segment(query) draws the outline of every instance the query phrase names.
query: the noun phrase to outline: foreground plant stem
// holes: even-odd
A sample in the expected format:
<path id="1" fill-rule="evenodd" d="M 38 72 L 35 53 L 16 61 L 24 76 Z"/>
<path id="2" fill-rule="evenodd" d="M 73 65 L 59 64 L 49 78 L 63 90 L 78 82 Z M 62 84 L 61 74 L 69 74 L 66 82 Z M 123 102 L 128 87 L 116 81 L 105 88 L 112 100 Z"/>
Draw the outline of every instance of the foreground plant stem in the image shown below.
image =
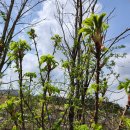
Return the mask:
<path id="1" fill-rule="evenodd" d="M 19 56 L 19 62 L 20 68 L 19 66 L 20 70 L 19 75 L 19 79 L 20 93 L 20 107 L 21 111 L 22 125 L 22 130 L 25 130 L 25 125 L 24 116 L 23 103 L 23 96 L 24 98 L 23 93 L 23 86 L 22 88 L 23 84 L 22 81 L 23 83 L 22 72 L 22 59 L 21 54 L 19 54 L 20 58 Z M 20 53 L 20 52 L 19 51 L 19 53 Z"/>
<path id="2" fill-rule="evenodd" d="M 37 47 L 37 43 L 35 39 L 35 38 L 34 36 L 33 40 L 35 47 L 36 54 L 38 62 L 40 74 L 40 77 L 42 82 L 42 86 L 44 89 L 45 80 L 42 75 L 42 73 L 40 61 L 39 55 Z M 42 104 L 42 106 L 41 110 L 42 108 L 41 113 L 42 126 L 42 130 L 45 130 L 44 117 L 45 119 L 44 105 L 45 107 L 45 100 Z M 47 99 L 46 98 L 46 90 L 44 90 L 43 95 L 43 100 Z"/>
<path id="3" fill-rule="evenodd" d="M 97 47 L 96 51 L 97 49 L 96 58 L 96 86 L 97 84 L 95 95 L 95 110 L 94 121 L 96 125 L 98 122 L 98 118 L 99 104 L 99 88 L 100 78 L 99 80 L 100 76 L 100 57 L 101 51 L 100 53 L 100 48 Z"/>

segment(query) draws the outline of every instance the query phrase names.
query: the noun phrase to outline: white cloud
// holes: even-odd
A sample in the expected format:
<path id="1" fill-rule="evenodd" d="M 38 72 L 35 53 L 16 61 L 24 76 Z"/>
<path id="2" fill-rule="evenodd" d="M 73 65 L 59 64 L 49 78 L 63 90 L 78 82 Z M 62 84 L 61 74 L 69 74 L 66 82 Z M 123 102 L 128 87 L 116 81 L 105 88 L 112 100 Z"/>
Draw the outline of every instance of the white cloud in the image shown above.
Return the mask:
<path id="1" fill-rule="evenodd" d="M 38 35 L 38 49 L 40 53 L 40 55 L 47 54 L 52 54 L 53 48 L 53 44 L 51 40 L 49 39 L 55 34 L 60 34 L 62 37 L 62 31 L 60 26 L 56 19 L 57 12 L 55 4 L 55 0 L 49 0 L 51 1 L 44 2 L 40 11 L 37 12 L 37 19 L 35 16 L 35 19 L 31 22 L 33 23 L 42 19 L 46 19 L 44 21 L 37 26 L 35 27 L 37 35 Z M 73 34 L 74 21 L 75 19 L 73 14 L 75 13 L 74 4 L 69 0 L 59 0 L 60 4 L 63 5 L 64 9 L 64 17 L 63 17 L 65 22 L 64 27 L 67 38 L 67 39 L 71 44 L 72 40 L 69 33 L 72 32 L 71 33 Z M 126 58 L 127 59 L 121 59 L 117 60 L 117 66 L 114 68 L 116 72 L 120 73 L 121 77 L 120 79 L 123 80 L 126 78 L 129 78 L 130 72 L 129 65 L 130 67 L 130 54 L 128 54 Z M 37 59 L 35 55 L 31 53 L 29 53 L 24 57 L 23 68 L 24 72 L 38 72 L 38 64 Z M 119 104 L 123 106 L 126 105 L 127 100 L 127 96 L 123 96 L 126 95 L 124 91 L 120 93 L 115 93 L 109 92 L 108 91 L 107 96 L 111 102 L 112 101 L 122 98 L 120 97 L 125 97 L 118 101 L 115 101 L 119 103 Z M 15 72 L 14 74 L 14 69 L 8 69 L 8 71 L 6 72 L 8 76 L 5 76 L 3 80 L 4 82 L 9 81 L 10 81 L 10 76 L 12 81 L 13 80 L 17 79 L 17 76 Z M 63 79 L 63 72 L 61 69 L 57 68 L 52 74 L 52 78 L 61 79 L 59 80 Z M 96 6 L 96 10 L 99 14 L 100 10 L 101 12 L 102 6 L 99 2 Z M 56 56 L 56 60 L 60 61 L 60 58 L 64 58 L 63 57 L 59 52 Z M 87 2 L 84 6 L 84 10 L 88 7 L 88 3 Z M 20 38 L 26 38 L 26 36 L 22 35 L 24 36 L 20 36 Z M 69 27 L 70 32 L 68 30 Z M 86 17 L 87 15 L 83 16 Z"/>
<path id="2" fill-rule="evenodd" d="M 25 55 L 23 63 L 23 68 L 24 72 L 37 72 L 38 70 L 38 64 L 36 55 L 29 53 Z"/>
<path id="3" fill-rule="evenodd" d="M 37 18 L 36 18 L 31 22 L 33 23 L 34 21 L 38 21 L 45 18 L 45 20 L 37 26 L 35 27 L 37 35 L 38 35 L 38 49 L 40 53 L 40 55 L 47 54 L 52 54 L 53 48 L 53 44 L 51 40 L 50 39 L 54 34 L 58 34 L 62 35 L 61 26 L 60 28 L 59 24 L 56 19 L 55 15 L 57 15 L 57 11 L 55 5 L 55 0 L 49 0 L 51 1 L 44 2 L 40 11 L 37 12 Z M 75 16 L 71 15 L 75 13 L 75 9 L 72 7 L 74 6 L 72 2 L 69 1 L 71 0 L 59 0 L 62 5 L 63 5 L 64 9 L 64 13 L 67 13 L 64 15 L 64 19 L 66 26 L 67 24 L 68 28 L 64 25 L 65 32 L 67 37 L 67 39 L 71 44 L 72 38 L 71 40 L 69 34 L 68 27 L 73 35 L 73 33 L 74 21 L 74 17 Z M 120 73 L 121 75 L 121 79 L 123 80 L 128 77 L 129 77 L 130 73 L 130 68 L 129 70 L 130 62 L 129 64 L 130 58 L 130 54 L 129 54 L 126 59 L 121 59 L 117 60 L 117 66 L 115 67 L 115 71 Z M 36 56 L 30 53 L 29 53 L 25 56 L 23 66 L 24 72 L 30 72 L 28 71 L 34 72 L 38 72 L 38 65 Z M 112 101 L 120 98 L 124 96 L 125 94 L 124 90 L 123 92 L 119 93 L 114 93 L 108 92 L 107 94 L 109 98 L 110 101 Z M 61 69 L 57 68 L 52 74 L 52 77 L 56 77 L 58 79 L 62 79 L 63 75 L 63 73 Z M 124 98 L 117 102 L 121 105 L 126 105 L 127 97 L 126 95 Z M 99 2 L 96 6 L 97 13 L 98 12 L 100 12 L 102 8 L 102 6 Z M 59 52 L 56 56 L 56 60 L 58 60 L 59 61 L 62 56 Z M 11 70 L 10 72 L 6 72 L 10 75 L 12 75 L 12 73 L 15 80 L 16 78 Z M 87 2 L 84 6 L 84 9 L 87 8 L 88 4 Z M 6 76 L 5 81 L 10 80 Z M 25 37 L 23 36 L 22 36 L 23 38 Z M 69 16 L 68 14 L 69 12 Z M 72 25 L 73 23 L 73 27 Z"/>
<path id="4" fill-rule="evenodd" d="M 116 66 L 114 68 L 114 72 L 118 73 L 119 74 L 120 74 L 119 80 L 121 81 L 125 81 L 126 78 L 130 79 L 130 68 L 129 70 L 130 64 L 130 55 L 128 52 L 128 56 L 127 54 L 126 58 L 120 58 L 115 60 L 116 64 Z M 116 79 L 113 83 L 111 88 L 108 89 L 111 90 L 106 93 L 108 94 L 106 94 L 110 101 L 113 101 L 118 103 L 122 106 L 125 106 L 127 103 L 127 95 L 125 91 L 123 90 L 117 90 L 117 87 L 119 83 L 118 83 Z M 109 82 L 111 83 L 114 79 L 114 76 L 111 77 Z M 111 91 L 113 92 L 110 92 Z"/>
<path id="5" fill-rule="evenodd" d="M 122 81 L 126 79 L 126 78 L 130 78 L 130 67 L 129 69 L 130 65 L 130 54 L 129 54 L 125 57 L 127 58 L 123 58 L 116 61 L 117 63 L 116 69 L 117 71 L 120 75 L 120 80 Z"/>
<path id="6" fill-rule="evenodd" d="M 56 1 L 57 0 L 49 0 L 51 1 L 44 2 L 43 5 L 42 9 L 37 13 L 38 18 L 32 21 L 37 21 L 39 19 L 44 19 L 45 17 L 45 21 L 44 21 L 35 28 L 37 33 L 39 37 L 39 42 L 38 40 L 39 45 L 39 49 L 42 54 L 51 53 L 52 53 L 52 41 L 49 39 L 55 34 L 60 34 L 61 36 L 63 35 L 62 32 L 61 28 L 57 20 L 56 20 L 58 15 L 57 12 L 58 11 L 56 5 L 56 4 L 60 5 L 59 10 L 62 11 L 61 6 L 63 7 L 63 16 L 60 15 L 61 18 L 62 16 L 64 20 L 64 24 L 63 25 L 66 36 L 66 38 L 70 45 L 72 44 L 72 38 L 70 36 L 70 32 L 73 36 L 74 35 L 74 31 L 73 27 L 75 26 L 74 19 L 75 21 L 75 13 L 74 2 L 71 0 L 58 0 L 58 4 Z M 96 10 L 97 12 L 101 11 L 102 7 L 102 6 L 99 2 L 96 6 Z M 84 6 L 84 11 L 89 5 L 89 3 L 87 1 L 86 4 Z"/>
<path id="7" fill-rule="evenodd" d="M 114 91 L 112 92 L 107 92 L 107 96 L 109 100 L 110 101 L 114 103 L 117 103 L 123 107 L 125 107 L 127 104 L 127 93 L 126 95 L 125 91 Z"/>

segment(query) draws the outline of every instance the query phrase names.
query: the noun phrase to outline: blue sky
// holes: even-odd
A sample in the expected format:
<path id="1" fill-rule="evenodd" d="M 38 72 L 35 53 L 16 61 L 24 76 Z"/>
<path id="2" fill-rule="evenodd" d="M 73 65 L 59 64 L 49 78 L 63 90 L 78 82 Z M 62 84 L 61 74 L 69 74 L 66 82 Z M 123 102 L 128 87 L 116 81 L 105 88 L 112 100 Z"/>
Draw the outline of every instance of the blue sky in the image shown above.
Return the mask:
<path id="1" fill-rule="evenodd" d="M 52 51 L 52 43 L 50 39 L 53 34 L 61 34 L 61 30 L 56 20 L 55 19 L 54 15 L 56 12 L 56 10 L 54 4 L 54 0 L 49 0 L 49 1 L 38 7 L 34 10 L 32 11 L 35 12 L 35 15 L 32 15 L 31 18 L 32 22 L 40 20 L 46 18 L 46 20 L 41 23 L 36 27 L 35 28 L 38 35 L 38 48 L 41 54 L 45 54 L 53 52 Z M 110 28 L 109 29 L 107 38 L 111 38 L 116 36 L 126 29 L 128 27 L 130 27 L 130 0 L 99 0 L 100 7 L 101 7 L 99 12 L 106 12 L 108 15 L 115 7 L 115 11 L 112 16 L 114 17 L 109 21 Z M 124 58 L 123 60 L 121 59 L 117 60 L 117 65 L 114 70 L 122 75 L 122 80 L 126 79 L 124 78 L 129 78 L 130 72 L 129 65 L 130 67 L 130 54 L 128 54 L 128 55 L 125 60 Z M 25 72 L 30 71 L 37 71 L 37 59 L 35 55 L 31 53 L 30 53 L 26 55 L 24 61 L 24 68 Z M 127 52 L 129 53 L 130 47 L 130 37 L 124 40 L 117 44 L 124 44 L 128 47 L 127 48 L 121 51 Z M 120 93 L 122 94 L 113 94 L 111 100 L 120 98 L 120 97 L 125 95 L 125 93 Z M 73 8 L 72 8 L 71 4 L 68 3 L 68 5 L 65 10 L 66 11 L 73 12 Z M 26 30 L 18 37 L 21 38 L 27 38 L 26 34 L 27 30 Z M 62 73 L 58 70 L 56 70 L 55 74 L 56 72 L 57 77 L 61 78 Z M 120 105 L 125 105 L 126 100 L 127 101 L 126 97 L 118 103 L 122 104 Z M 56 56 L 56 60 L 59 60 L 61 57 L 60 53 Z M 13 69 L 6 72 L 11 74 L 13 73 Z M 60 0 L 63 4 L 66 1 Z M 6 77 L 6 81 L 11 77 Z M 69 24 L 67 23 L 70 28 L 71 28 Z M 120 67 L 120 66 L 124 66 L 125 67 Z M 34 63 L 33 65 L 32 67 L 32 63 Z M 14 77 L 15 78 L 16 78 L 15 74 Z M 68 20 L 69 19 L 65 20 L 68 21 Z M 67 30 L 66 33 L 68 33 Z"/>
<path id="2" fill-rule="evenodd" d="M 108 15 L 115 7 L 115 10 L 112 16 L 113 16 L 111 20 L 109 22 L 110 27 L 108 33 L 107 38 L 112 38 L 118 35 L 122 32 L 127 28 L 130 27 L 130 0 L 99 0 L 100 8 L 101 10 L 98 12 L 106 12 Z M 54 4 L 54 0 L 52 0 L 43 5 L 42 9 L 38 12 L 38 17 L 41 18 L 46 17 L 47 20 L 42 24 L 38 27 L 36 28 L 37 32 L 41 38 L 39 40 L 39 50 L 43 53 L 49 53 L 51 49 L 51 44 L 52 44 L 50 40 L 51 35 L 56 33 L 61 34 L 60 28 L 55 20 L 54 15 L 56 13 Z M 115 71 L 116 72 L 121 74 L 121 78 L 119 79 L 124 80 L 125 78 L 129 78 L 130 72 L 130 68 L 129 70 L 130 62 L 129 64 L 130 59 L 130 55 L 128 54 L 129 55 L 125 58 L 127 59 L 121 59 L 117 60 L 117 64 L 115 68 L 114 67 Z M 117 93 L 113 94 L 109 93 L 108 96 L 110 99 L 111 100 L 116 100 L 123 97 L 124 98 L 117 102 L 123 106 L 126 105 L 127 99 L 125 92 L 121 92 L 123 93 Z M 130 47 L 130 37 L 116 44 L 123 44 L 127 46 L 125 50 L 124 48 L 120 53 L 125 52 L 129 53 Z M 73 12 L 73 10 L 71 6 L 70 5 L 69 3 L 65 11 L 68 12 Z M 61 74 L 59 71 L 58 71 L 57 71 L 60 78 Z M 63 4 L 66 1 L 60 0 Z M 60 57 L 60 55 L 58 55 L 57 58 L 58 60 Z M 46 30 L 47 33 L 44 33 L 43 30 Z M 49 33 L 50 31 L 51 30 L 52 30 L 52 34 Z M 113 86 L 115 86 L 114 83 Z M 47 34 L 48 32 L 49 34 Z M 43 42 L 44 40 L 44 44 Z"/>
<path id="3" fill-rule="evenodd" d="M 129 16 L 130 10 L 130 0 L 99 0 L 100 3 L 101 1 L 102 7 L 102 11 L 104 11 L 108 13 L 112 11 L 111 10 L 115 8 L 115 12 L 114 15 L 115 17 L 113 18 L 111 23 L 113 27 L 114 30 L 116 25 L 117 25 L 120 27 L 115 29 L 118 31 L 122 31 L 119 29 L 122 29 L 126 27 L 129 27 L 130 25 L 130 14 Z"/>
<path id="4" fill-rule="evenodd" d="M 129 27 L 130 27 L 130 0 L 99 0 L 99 1 L 102 5 L 102 11 L 107 13 L 108 15 L 115 7 L 115 10 L 112 16 L 114 17 L 110 20 L 110 27 L 109 31 L 110 29 L 109 34 L 111 36 L 115 36 L 117 35 L 124 30 Z M 125 42 L 129 42 L 130 44 L 130 37 L 126 39 L 124 43 L 123 41 L 123 45 L 125 43 L 127 45 Z"/>
<path id="5" fill-rule="evenodd" d="M 108 38 L 110 38 L 114 37 L 118 35 L 122 32 L 127 28 L 130 28 L 130 0 L 99 0 L 99 1 L 102 6 L 102 8 L 101 12 L 106 12 L 108 15 L 115 7 L 115 10 L 112 16 L 113 16 L 111 20 L 109 22 L 110 27 L 108 33 Z M 127 57 L 125 59 L 121 59 L 117 60 L 117 64 L 115 68 L 115 71 L 121 74 L 120 80 L 122 80 L 122 81 L 127 78 L 130 78 L 130 45 L 130 36 L 116 44 L 117 45 L 122 44 L 126 46 L 126 48 L 122 50 L 120 50 L 120 53 L 124 52 L 128 53 Z M 119 98 L 123 97 L 118 103 L 124 106 L 124 104 L 125 106 L 127 101 L 127 97 L 125 93 L 126 92 L 121 92 L 123 93 L 117 93 L 115 94 L 113 93 L 110 98 L 111 98 L 111 100 L 119 99 Z M 126 34 L 130 34 L 130 31 L 129 33 Z"/>
<path id="6" fill-rule="evenodd" d="M 54 4 L 54 0 L 53 0 L 46 2 L 41 9 L 37 14 L 37 18 L 35 19 L 39 19 L 46 18 L 46 19 L 43 23 L 36 27 L 36 31 L 39 37 L 39 51 L 43 54 L 50 53 L 52 49 L 52 42 L 50 41 L 50 37 L 54 34 L 59 33 L 57 34 L 61 34 L 60 28 L 58 24 L 55 19 L 54 15 L 56 12 L 56 10 Z M 129 15 L 130 9 L 130 0 L 99 0 L 99 4 L 100 10 L 99 12 L 106 12 L 108 15 L 115 7 L 115 11 L 112 16 L 113 16 L 111 20 L 109 22 L 110 27 L 108 33 L 107 38 L 112 38 L 118 35 L 122 32 L 128 27 L 130 27 L 130 13 Z M 130 62 L 129 64 L 130 58 L 130 54 L 125 58 L 127 59 L 121 59 L 117 60 L 117 64 L 115 68 L 115 72 L 122 74 L 120 79 L 123 80 L 126 78 L 129 78 L 130 72 L 130 68 L 129 70 Z M 124 97 L 122 100 L 118 101 L 122 106 L 126 105 L 127 97 L 125 93 L 124 92 L 122 93 L 118 93 L 114 94 L 109 93 L 108 96 L 110 99 L 111 100 L 115 100 Z M 124 44 L 127 46 L 125 50 L 124 48 L 120 53 L 124 52 L 128 52 L 129 54 L 130 46 L 130 37 L 116 44 Z M 70 3 L 69 5 L 69 2 L 65 10 L 67 12 L 72 12 L 74 11 Z M 61 77 L 61 71 L 57 70 L 56 73 L 57 77 Z M 61 58 L 59 53 L 56 58 L 58 60 Z M 60 0 L 58 0 L 62 3 L 64 3 L 66 1 Z M 68 21 L 68 19 L 65 18 L 66 21 Z M 67 30 L 66 33 L 68 33 Z M 29 59 L 29 58 L 30 57 L 26 58 Z M 115 86 L 114 83 L 113 86 Z"/>

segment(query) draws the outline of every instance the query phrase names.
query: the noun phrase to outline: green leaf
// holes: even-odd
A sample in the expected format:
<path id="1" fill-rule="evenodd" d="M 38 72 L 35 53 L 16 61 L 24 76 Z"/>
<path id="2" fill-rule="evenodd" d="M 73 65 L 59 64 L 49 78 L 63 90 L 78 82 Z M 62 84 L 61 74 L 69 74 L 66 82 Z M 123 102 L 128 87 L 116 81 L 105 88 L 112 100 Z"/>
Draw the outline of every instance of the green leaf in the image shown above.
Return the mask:
<path id="1" fill-rule="evenodd" d="M 94 26 L 92 17 L 90 15 L 90 18 L 86 18 L 83 22 L 83 25 L 87 27 L 89 26 L 90 27 Z"/>
<path id="2" fill-rule="evenodd" d="M 92 94 L 95 92 L 96 92 L 97 88 L 98 85 L 94 83 L 95 84 L 90 84 L 92 85 L 88 88 L 87 93 Z"/>
<path id="3" fill-rule="evenodd" d="M 130 128 L 130 119 L 125 117 L 124 116 L 123 121 L 125 125 L 126 126 L 128 127 L 126 128 Z"/>
<path id="4" fill-rule="evenodd" d="M 41 66 L 43 64 L 45 64 L 44 68 L 41 70 L 44 71 L 52 70 L 58 66 L 58 62 L 55 61 L 54 56 L 53 56 L 49 54 L 48 55 L 44 55 L 40 57 L 40 62 Z"/>
<path id="5" fill-rule="evenodd" d="M 15 60 L 15 61 L 19 58 L 23 58 L 26 52 L 30 50 L 31 50 L 31 48 L 28 43 L 24 40 L 21 39 L 17 42 L 14 41 L 10 43 L 10 53 L 9 51 L 8 55 L 10 59 L 11 60 Z"/>
<path id="6" fill-rule="evenodd" d="M 80 126 L 76 126 L 74 130 L 89 130 L 88 126 L 86 125 L 78 125 Z"/>
<path id="7" fill-rule="evenodd" d="M 62 118 L 59 118 L 61 119 L 57 119 L 59 120 L 55 122 L 54 123 L 52 130 L 62 130 L 61 126 L 60 125 L 62 121 Z"/>
<path id="8" fill-rule="evenodd" d="M 61 37 L 57 34 L 55 35 L 52 37 L 51 36 L 51 40 L 53 40 L 55 44 L 53 45 L 56 47 L 61 43 L 62 39 L 62 37 Z"/>
<path id="9" fill-rule="evenodd" d="M 5 12 L 1 11 L 0 10 L 0 15 L 3 19 L 5 22 L 7 20 L 7 16 Z"/>
<path id="10" fill-rule="evenodd" d="M 103 23 L 103 19 L 106 15 L 106 13 L 103 13 L 99 16 L 98 21 L 98 28 L 101 28 Z"/>
<path id="11" fill-rule="evenodd" d="M 107 30 L 109 26 L 104 21 L 103 23 L 103 18 L 107 15 L 104 13 L 100 14 L 102 15 L 93 14 L 88 18 L 85 19 L 82 24 L 83 24 L 83 27 L 79 30 L 78 34 L 84 33 L 85 34 L 84 37 L 88 36 L 89 34 L 90 38 L 93 34 L 93 37 L 100 37 L 96 39 L 101 39 L 101 35 L 99 35 L 103 33 L 103 31 Z"/>
<path id="12" fill-rule="evenodd" d="M 92 30 L 89 28 L 81 28 L 78 33 L 78 34 L 85 33 L 85 35 L 88 35 L 92 33 Z"/>
<path id="13" fill-rule="evenodd" d="M 62 63 L 62 67 L 66 69 L 67 68 L 69 68 L 69 63 L 70 65 L 69 61 L 65 61 Z"/>
<path id="14" fill-rule="evenodd" d="M 105 23 L 103 23 L 102 26 L 103 31 L 106 31 L 109 27 L 109 25 Z"/>
<path id="15" fill-rule="evenodd" d="M 16 126 L 13 126 L 12 130 L 18 130 L 20 129 Z"/>
<path id="16" fill-rule="evenodd" d="M 99 28 L 98 17 L 98 15 L 92 15 L 94 24 L 97 29 Z"/>
<path id="17" fill-rule="evenodd" d="M 24 74 L 26 77 L 36 78 L 37 77 L 36 73 L 32 72 L 28 72 Z"/>
<path id="18" fill-rule="evenodd" d="M 126 93 L 130 93 L 130 80 L 128 79 L 127 78 L 125 82 L 120 82 L 120 83 L 117 88 L 120 90 L 123 89 L 125 89 Z"/>
<path id="19" fill-rule="evenodd" d="M 93 129 L 94 130 L 103 130 L 102 126 L 98 124 L 92 123 L 91 126 Z"/>
<path id="20" fill-rule="evenodd" d="M 34 29 L 32 28 L 31 27 L 30 31 L 27 32 L 27 34 L 28 34 L 30 39 L 35 39 L 37 36 Z"/>
<path id="21" fill-rule="evenodd" d="M 59 94 L 60 93 L 60 89 L 59 88 L 52 85 L 48 83 L 45 83 L 45 87 L 47 88 L 49 94 L 53 94 L 58 93 Z"/>

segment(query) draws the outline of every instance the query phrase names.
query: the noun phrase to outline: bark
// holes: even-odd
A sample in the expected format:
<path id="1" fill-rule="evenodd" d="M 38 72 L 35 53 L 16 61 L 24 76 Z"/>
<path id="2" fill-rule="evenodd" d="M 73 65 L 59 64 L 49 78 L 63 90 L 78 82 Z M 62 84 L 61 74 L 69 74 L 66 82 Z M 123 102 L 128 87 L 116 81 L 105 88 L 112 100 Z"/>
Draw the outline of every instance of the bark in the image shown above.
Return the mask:
<path id="1" fill-rule="evenodd" d="M 73 104 L 73 102 L 70 103 L 71 106 L 69 110 L 69 130 L 74 130 L 74 125 L 73 127 L 74 119 L 74 106 L 72 106 Z"/>
<path id="2" fill-rule="evenodd" d="M 20 106 L 21 112 L 22 126 L 22 130 L 25 130 L 25 124 L 24 115 L 24 111 L 23 108 L 24 110 L 23 101 L 24 98 L 23 93 L 23 86 L 22 88 L 23 84 L 23 80 L 22 76 L 23 78 L 22 74 L 22 70 L 23 72 L 22 67 L 22 59 L 21 54 L 19 54 L 20 58 L 19 56 L 19 68 L 20 70 L 19 75 L 19 79 L 20 93 Z"/>
<path id="3" fill-rule="evenodd" d="M 44 89 L 45 80 L 42 75 L 41 68 L 40 60 L 38 51 L 37 47 L 37 43 L 34 37 L 33 40 L 35 47 L 36 54 L 38 62 L 40 74 L 40 77 L 42 82 L 42 86 Z M 46 94 L 47 90 L 45 89 L 43 93 L 43 98 L 44 102 L 42 103 L 41 114 L 41 118 L 42 124 L 41 122 L 42 130 L 45 130 L 45 126 L 44 122 L 45 114 L 44 109 L 45 105 L 44 101 L 45 103 Z"/>
<path id="4" fill-rule="evenodd" d="M 95 112 L 94 119 L 96 125 L 98 123 L 98 119 L 99 105 L 99 90 L 100 76 L 100 62 L 101 48 L 97 45 L 99 45 L 99 43 L 95 43 L 96 46 L 97 44 L 96 49 L 96 84 L 97 86 L 95 94 Z"/>

